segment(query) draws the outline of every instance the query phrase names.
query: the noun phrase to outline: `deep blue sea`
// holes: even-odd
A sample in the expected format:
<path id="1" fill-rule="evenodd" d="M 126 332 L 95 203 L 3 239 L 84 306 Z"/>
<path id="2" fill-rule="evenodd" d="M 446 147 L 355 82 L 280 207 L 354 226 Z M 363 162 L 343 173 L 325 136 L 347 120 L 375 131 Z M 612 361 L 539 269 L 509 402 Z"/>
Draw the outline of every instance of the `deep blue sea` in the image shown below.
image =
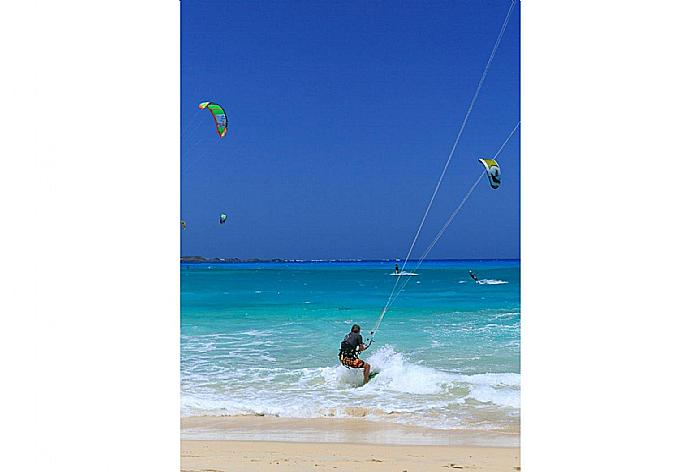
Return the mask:
<path id="1" fill-rule="evenodd" d="M 283 417 L 362 417 L 368 420 L 412 424 L 441 429 L 505 430 L 518 428 L 520 412 L 520 262 L 514 261 L 427 261 L 414 271 L 419 276 L 401 277 L 397 287 L 405 286 L 383 319 L 371 348 L 361 356 L 379 374 L 363 387 L 361 371 L 340 367 L 337 356 L 340 343 L 354 322 L 360 324 L 365 338 L 375 323 L 398 278 L 390 275 L 396 262 L 313 262 L 285 263 L 181 264 L 181 415 L 275 415 Z M 481 281 L 476 284 L 468 275 L 470 268 Z"/>

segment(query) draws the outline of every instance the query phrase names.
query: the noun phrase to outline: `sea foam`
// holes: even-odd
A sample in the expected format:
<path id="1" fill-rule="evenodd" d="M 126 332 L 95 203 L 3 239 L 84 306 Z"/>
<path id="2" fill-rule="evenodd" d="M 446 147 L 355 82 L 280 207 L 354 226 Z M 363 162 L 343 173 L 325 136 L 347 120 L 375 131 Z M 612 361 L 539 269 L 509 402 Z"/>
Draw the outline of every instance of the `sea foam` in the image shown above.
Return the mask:
<path id="1" fill-rule="evenodd" d="M 205 415 L 269 415 L 298 418 L 310 418 L 327 416 L 346 417 L 354 416 L 390 420 L 406 423 L 425 424 L 432 427 L 459 427 L 458 418 L 453 421 L 440 422 L 431 415 L 431 421 L 420 420 L 419 415 L 432 410 L 455 408 L 471 400 L 479 403 L 501 408 L 520 409 L 520 375 L 516 373 L 491 373 L 467 375 L 461 373 L 444 371 L 408 361 L 403 354 L 397 352 L 390 346 L 383 346 L 375 351 L 367 360 L 377 374 L 367 385 L 363 385 L 362 369 L 348 369 L 340 365 L 313 369 L 302 368 L 287 372 L 283 369 L 260 369 L 249 374 L 256 381 L 248 385 L 247 378 L 242 379 L 243 390 L 235 389 L 231 385 L 241 379 L 226 376 L 211 388 L 182 392 L 182 414 L 186 416 Z M 454 420 L 451 414 L 447 419 Z"/>

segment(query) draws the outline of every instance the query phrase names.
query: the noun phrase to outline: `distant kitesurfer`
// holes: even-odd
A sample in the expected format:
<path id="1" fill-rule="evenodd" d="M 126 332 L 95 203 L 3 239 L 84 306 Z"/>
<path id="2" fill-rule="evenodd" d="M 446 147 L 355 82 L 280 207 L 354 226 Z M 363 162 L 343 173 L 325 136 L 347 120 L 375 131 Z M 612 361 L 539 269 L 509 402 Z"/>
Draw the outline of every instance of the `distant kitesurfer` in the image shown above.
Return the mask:
<path id="1" fill-rule="evenodd" d="M 472 271 L 473 270 L 469 270 L 469 274 L 472 279 L 477 283 L 479 283 L 479 279 L 477 277 Z"/>
<path id="2" fill-rule="evenodd" d="M 364 378 L 364 385 L 369 381 L 370 373 L 370 365 L 357 357 L 368 348 L 364 345 L 362 336 L 360 333 L 360 325 L 354 324 L 351 329 L 351 332 L 346 335 L 341 344 L 339 355 L 339 359 L 342 365 L 352 368 L 363 368 Z"/>
<path id="3" fill-rule="evenodd" d="M 399 268 L 397 263 L 396 262 L 395 269 L 395 274 L 399 274 L 400 273 Z"/>

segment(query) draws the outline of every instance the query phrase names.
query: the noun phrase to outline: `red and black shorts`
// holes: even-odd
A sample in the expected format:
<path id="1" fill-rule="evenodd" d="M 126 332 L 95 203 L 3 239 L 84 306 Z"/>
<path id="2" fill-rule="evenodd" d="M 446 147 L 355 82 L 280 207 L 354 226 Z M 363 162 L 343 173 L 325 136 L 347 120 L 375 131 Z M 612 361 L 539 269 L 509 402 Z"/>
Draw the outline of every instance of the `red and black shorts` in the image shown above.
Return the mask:
<path id="1" fill-rule="evenodd" d="M 339 357 L 341 364 L 347 367 L 356 368 L 360 368 L 364 367 L 364 361 L 360 359 L 352 357 L 347 357 L 341 354 Z"/>

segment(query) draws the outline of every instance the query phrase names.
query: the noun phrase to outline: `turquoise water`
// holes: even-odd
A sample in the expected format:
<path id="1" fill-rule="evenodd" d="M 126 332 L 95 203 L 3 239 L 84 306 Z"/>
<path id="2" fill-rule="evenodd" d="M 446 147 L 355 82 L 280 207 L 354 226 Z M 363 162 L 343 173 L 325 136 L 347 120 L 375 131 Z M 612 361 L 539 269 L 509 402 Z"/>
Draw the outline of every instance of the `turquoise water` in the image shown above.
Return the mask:
<path id="1" fill-rule="evenodd" d="M 520 261 L 430 261 L 415 270 L 420 276 L 401 278 L 398 287 L 406 285 L 385 316 L 371 348 L 361 356 L 380 374 L 363 387 L 361 371 L 345 369 L 337 361 L 339 344 L 354 322 L 361 325 L 365 336 L 372 329 L 398 277 L 390 276 L 394 262 L 337 262 L 233 264 L 181 264 L 181 415 L 277 415 L 282 417 L 363 416 L 369 420 L 415 424 L 434 428 L 498 430 L 518 428 L 520 409 Z M 466 271 L 472 268 L 482 283 L 474 283 Z"/>

